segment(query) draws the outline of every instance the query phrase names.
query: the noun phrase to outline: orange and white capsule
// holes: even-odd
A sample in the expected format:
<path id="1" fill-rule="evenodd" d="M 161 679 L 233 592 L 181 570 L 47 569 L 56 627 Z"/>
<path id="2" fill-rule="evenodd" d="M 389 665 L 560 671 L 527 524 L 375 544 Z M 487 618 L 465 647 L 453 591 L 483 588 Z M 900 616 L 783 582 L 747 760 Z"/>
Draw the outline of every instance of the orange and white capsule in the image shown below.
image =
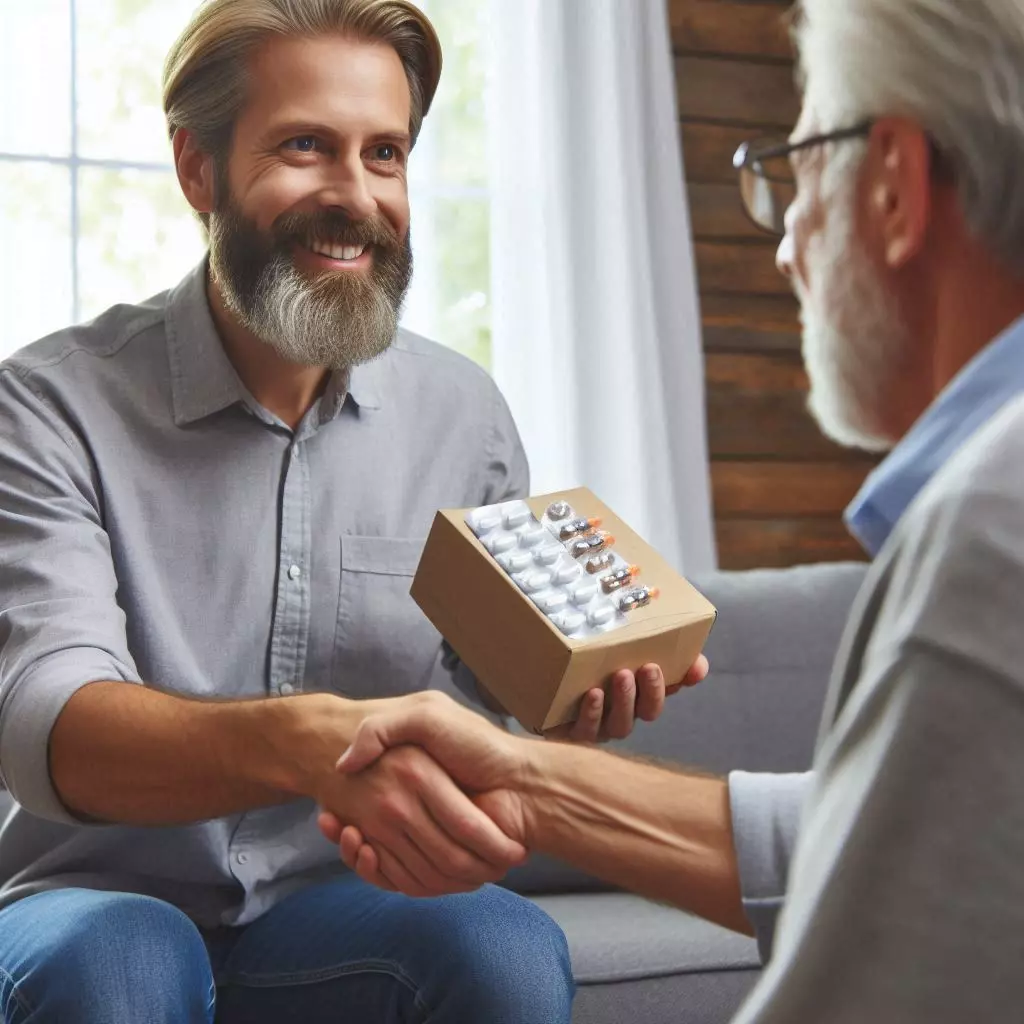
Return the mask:
<path id="1" fill-rule="evenodd" d="M 599 553 L 612 546 L 615 542 L 615 537 L 602 531 L 585 537 L 581 537 L 569 545 L 569 550 L 573 557 L 580 558 Z"/>
<path id="2" fill-rule="evenodd" d="M 622 612 L 629 612 L 648 605 L 660 596 L 660 591 L 656 588 L 642 586 L 624 593 L 619 600 L 619 607 Z"/>
<path id="3" fill-rule="evenodd" d="M 633 565 L 619 569 L 600 578 L 601 586 L 605 593 L 612 593 L 630 585 L 636 577 L 640 575 L 640 566 Z"/>
<path id="4" fill-rule="evenodd" d="M 601 518 L 595 517 L 590 518 L 578 518 L 565 523 L 561 528 L 559 532 L 560 539 L 567 541 L 590 533 L 600 526 L 602 522 Z"/>

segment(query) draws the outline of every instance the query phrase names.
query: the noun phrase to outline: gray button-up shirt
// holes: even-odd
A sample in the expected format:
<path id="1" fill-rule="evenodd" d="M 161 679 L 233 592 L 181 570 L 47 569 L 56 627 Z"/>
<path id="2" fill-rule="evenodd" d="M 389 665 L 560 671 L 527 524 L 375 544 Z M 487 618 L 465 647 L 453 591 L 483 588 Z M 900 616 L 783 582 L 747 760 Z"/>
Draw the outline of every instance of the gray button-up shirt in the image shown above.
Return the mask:
<path id="1" fill-rule="evenodd" d="M 246 923 L 296 887 L 342 869 L 336 851 L 318 834 L 313 803 L 306 800 L 184 827 L 152 828 L 83 825 L 63 808 L 49 777 L 47 747 L 51 728 L 71 694 L 93 680 L 125 680 L 188 695 L 249 699 L 321 689 L 356 698 L 396 695 L 451 682 L 440 663 L 440 638 L 409 597 L 411 579 L 435 510 L 495 502 L 527 493 L 527 463 L 507 407 L 485 372 L 448 350 L 403 331 L 383 358 L 333 380 L 294 432 L 250 396 L 223 351 L 205 297 L 205 263 L 172 291 L 140 305 L 115 307 L 90 324 L 65 330 L 20 351 L 0 368 L 0 778 L 18 802 L 0 832 L 0 905 L 48 887 L 75 885 L 140 892 L 171 901 L 204 925 Z"/>

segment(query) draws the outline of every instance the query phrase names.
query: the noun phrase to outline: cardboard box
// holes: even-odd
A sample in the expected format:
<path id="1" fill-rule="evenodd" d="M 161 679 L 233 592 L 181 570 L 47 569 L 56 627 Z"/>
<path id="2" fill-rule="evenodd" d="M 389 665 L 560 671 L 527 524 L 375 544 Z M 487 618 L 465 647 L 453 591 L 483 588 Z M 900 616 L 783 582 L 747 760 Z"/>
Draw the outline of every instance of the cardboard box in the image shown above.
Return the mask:
<path id="1" fill-rule="evenodd" d="M 648 606 L 629 613 L 628 625 L 581 640 L 566 638 L 504 572 L 465 523 L 466 510 L 442 510 L 436 515 L 412 587 L 412 597 L 488 692 L 523 725 L 537 733 L 576 720 L 581 697 L 594 686 L 607 684 L 613 673 L 624 668 L 635 670 L 650 662 L 661 664 L 669 684 L 681 680 L 704 646 L 717 614 L 713 606 L 589 490 L 581 488 L 528 499 L 528 503 L 538 520 L 552 501 L 567 500 L 579 516 L 601 516 L 603 528 L 616 537 L 615 552 L 643 570 L 638 582 L 660 588 L 660 597 Z"/>

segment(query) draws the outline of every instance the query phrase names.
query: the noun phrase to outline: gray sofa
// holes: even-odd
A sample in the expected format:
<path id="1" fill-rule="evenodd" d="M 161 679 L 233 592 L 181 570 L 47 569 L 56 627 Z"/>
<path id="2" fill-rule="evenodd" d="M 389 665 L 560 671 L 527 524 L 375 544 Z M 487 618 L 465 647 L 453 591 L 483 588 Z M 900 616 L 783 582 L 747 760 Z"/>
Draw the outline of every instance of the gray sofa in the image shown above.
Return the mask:
<path id="1" fill-rule="evenodd" d="M 830 667 L 846 615 L 865 571 L 863 566 L 848 564 L 719 574 L 693 581 L 720 610 L 707 650 L 713 670 L 705 684 L 672 698 L 660 722 L 640 726 L 624 748 L 724 773 L 733 768 L 786 772 L 806 769 L 810 763 Z M 568 936 L 578 988 L 573 1021 L 579 1024 L 716 1024 L 730 1019 L 759 974 L 759 960 L 754 942 L 681 913 L 608 888 L 563 865 L 538 857 L 509 877 L 507 885 L 532 897 L 558 921 Z M 0 790 L 0 822 L 10 799 Z"/>
<path id="2" fill-rule="evenodd" d="M 623 748 L 723 773 L 733 769 L 783 772 L 802 771 L 810 766 L 831 665 L 843 626 L 866 567 L 858 564 L 835 564 L 793 569 L 722 573 L 693 581 L 719 609 L 719 617 L 706 649 L 713 669 L 705 684 L 672 698 L 659 722 L 640 726 Z M 759 974 L 760 965 L 755 942 L 679 912 L 606 887 L 554 861 L 536 858 L 506 879 L 509 886 L 530 896 L 559 922 L 568 937 L 578 989 L 573 1018 L 575 1024 L 716 1024 L 730 1020 Z"/>

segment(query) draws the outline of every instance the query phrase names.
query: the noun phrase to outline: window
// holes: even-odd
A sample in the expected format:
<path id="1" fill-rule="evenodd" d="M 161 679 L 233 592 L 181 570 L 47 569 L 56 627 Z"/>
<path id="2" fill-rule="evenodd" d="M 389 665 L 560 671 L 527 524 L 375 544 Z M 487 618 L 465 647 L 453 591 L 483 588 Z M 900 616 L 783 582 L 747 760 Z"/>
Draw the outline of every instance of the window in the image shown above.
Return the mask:
<path id="1" fill-rule="evenodd" d="M 33 0 L 29 5 L 3 0 L 0 16 L 0 352 L 0 357 L 53 330 L 93 317 L 114 303 L 138 301 L 172 286 L 202 257 L 202 238 L 174 179 L 160 104 L 160 72 L 166 52 L 196 6 L 196 0 Z M 416 273 L 403 321 L 409 327 L 490 365 L 489 207 L 485 105 L 488 0 L 420 0 L 441 36 L 446 58 L 442 85 L 411 162 L 410 181 Z"/>

